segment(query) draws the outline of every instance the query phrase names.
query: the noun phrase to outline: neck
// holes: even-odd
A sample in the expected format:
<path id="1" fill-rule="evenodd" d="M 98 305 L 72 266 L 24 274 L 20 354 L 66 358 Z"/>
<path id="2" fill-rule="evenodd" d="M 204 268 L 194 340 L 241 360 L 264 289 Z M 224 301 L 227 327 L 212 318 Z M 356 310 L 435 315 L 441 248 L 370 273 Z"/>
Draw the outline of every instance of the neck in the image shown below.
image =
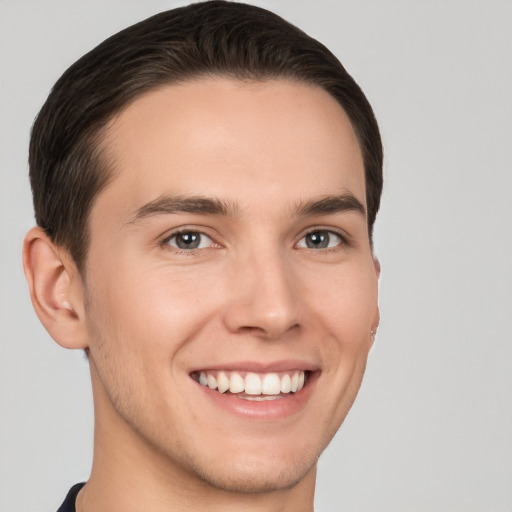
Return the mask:
<path id="1" fill-rule="evenodd" d="M 117 450 L 110 444 L 98 439 L 95 443 L 95 456 L 90 479 L 80 493 L 77 502 L 77 512 L 98 512 L 106 510 L 122 510 L 126 512 L 134 512 L 142 510 L 146 512 L 182 512 L 204 510 L 211 512 L 255 512 L 259 511 L 272 512 L 312 512 L 316 472 L 316 468 L 312 468 L 305 478 L 288 489 L 280 489 L 257 493 L 243 492 L 235 492 L 215 487 L 187 471 L 182 466 L 158 461 L 159 456 L 141 457 L 126 445 L 122 451 Z"/>
<path id="2" fill-rule="evenodd" d="M 122 510 L 126 512 L 184 512 L 202 510 L 213 512 L 313 512 L 314 482 L 314 471 L 299 483 L 289 489 L 255 494 L 251 493 L 237 493 L 214 488 L 205 483 L 187 481 L 182 487 L 183 477 L 163 482 L 152 478 L 144 477 L 131 471 L 105 475 L 98 471 L 92 471 L 90 479 L 80 493 L 77 500 L 77 512 L 98 512 L 106 510 Z"/>

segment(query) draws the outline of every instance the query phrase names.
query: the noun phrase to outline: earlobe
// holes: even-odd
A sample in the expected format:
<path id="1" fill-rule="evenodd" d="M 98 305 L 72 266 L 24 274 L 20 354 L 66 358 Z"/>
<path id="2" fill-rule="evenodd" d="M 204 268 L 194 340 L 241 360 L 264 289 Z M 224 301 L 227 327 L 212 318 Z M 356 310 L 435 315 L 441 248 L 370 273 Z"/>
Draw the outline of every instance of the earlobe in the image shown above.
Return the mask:
<path id="1" fill-rule="evenodd" d="M 379 325 L 380 321 L 380 311 L 378 307 L 377 307 L 375 315 L 370 332 L 370 343 L 369 350 L 371 351 L 373 348 L 375 343 L 375 339 Z"/>
<path id="2" fill-rule="evenodd" d="M 57 343 L 66 348 L 75 349 L 83 349 L 87 347 L 87 333 L 85 324 L 82 283 L 76 267 L 67 252 L 55 245 L 41 228 L 37 227 L 29 231 L 25 238 L 23 246 L 23 264 L 33 306 L 40 320 L 49 333 Z"/>
<path id="3" fill-rule="evenodd" d="M 377 256 L 374 255 L 373 258 L 374 266 L 376 273 L 378 279 L 380 276 L 381 270 L 381 266 L 380 261 Z"/>
<path id="4" fill-rule="evenodd" d="M 377 306 L 374 319 L 373 318 L 372 326 L 370 332 L 370 350 L 373 348 L 377 331 L 380 321 L 380 310 L 378 306 Z M 374 267 L 376 274 L 378 280 L 380 278 L 381 268 L 380 260 L 373 254 L 373 259 Z"/>

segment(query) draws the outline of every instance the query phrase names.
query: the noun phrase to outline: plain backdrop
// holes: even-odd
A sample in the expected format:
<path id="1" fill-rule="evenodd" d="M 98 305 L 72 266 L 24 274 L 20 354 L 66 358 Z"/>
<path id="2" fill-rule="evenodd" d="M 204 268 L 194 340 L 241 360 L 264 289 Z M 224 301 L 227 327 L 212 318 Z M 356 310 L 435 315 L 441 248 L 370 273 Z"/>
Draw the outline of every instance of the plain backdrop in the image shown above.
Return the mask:
<path id="1" fill-rule="evenodd" d="M 336 438 L 320 460 L 316 504 L 317 511 L 384 512 L 512 512 L 512 2 L 508 0 L 310 0 L 253 0 L 256 4 L 271 8 L 325 43 L 339 58 L 364 89 L 375 110 L 382 129 L 386 155 L 383 205 L 376 228 L 376 250 L 382 262 L 380 298 L 382 322 L 359 397 Z M 0 289 L 0 512 L 55 511 L 71 485 L 87 478 L 91 463 L 93 422 L 88 367 L 83 355 L 58 348 L 40 325 L 32 309 L 22 271 L 20 255 L 24 233 L 34 224 L 26 165 L 30 125 L 54 82 L 72 62 L 112 33 L 161 10 L 184 3 L 159 0 L 0 0 Z"/>

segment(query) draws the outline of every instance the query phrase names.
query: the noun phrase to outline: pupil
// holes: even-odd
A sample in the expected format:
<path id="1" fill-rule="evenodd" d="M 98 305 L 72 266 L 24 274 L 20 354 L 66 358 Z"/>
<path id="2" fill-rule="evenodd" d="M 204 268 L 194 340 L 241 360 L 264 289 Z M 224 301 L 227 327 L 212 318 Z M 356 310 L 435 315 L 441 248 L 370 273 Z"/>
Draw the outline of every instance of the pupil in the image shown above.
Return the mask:
<path id="1" fill-rule="evenodd" d="M 176 236 L 176 244 L 179 248 L 184 249 L 194 249 L 198 247 L 200 242 L 200 234 L 192 232 L 182 233 Z"/>
<path id="2" fill-rule="evenodd" d="M 307 247 L 312 248 L 324 248 L 328 247 L 329 243 L 329 234 L 324 231 L 319 232 L 311 233 L 307 235 L 306 242 Z"/>

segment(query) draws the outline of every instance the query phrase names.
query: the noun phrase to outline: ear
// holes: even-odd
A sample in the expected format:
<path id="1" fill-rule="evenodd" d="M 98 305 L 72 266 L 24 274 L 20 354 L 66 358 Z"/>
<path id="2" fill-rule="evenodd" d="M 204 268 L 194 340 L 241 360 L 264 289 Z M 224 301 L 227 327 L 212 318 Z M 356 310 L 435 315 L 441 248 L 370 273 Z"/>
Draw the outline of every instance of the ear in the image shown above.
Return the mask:
<path id="1" fill-rule="evenodd" d="M 68 252 L 57 246 L 51 241 L 42 228 L 37 227 L 30 230 L 26 235 L 23 246 L 23 264 L 26 278 L 29 286 L 32 303 L 38 317 L 53 339 L 61 346 L 71 349 L 85 349 L 88 345 L 88 340 L 84 310 L 83 286 L 81 277 L 73 261 Z"/>
<path id="2" fill-rule="evenodd" d="M 375 313 L 372 324 L 370 335 L 370 350 L 373 348 L 376 334 L 380 321 L 380 310 L 377 304 Z M 374 267 L 376 274 L 378 280 L 380 278 L 381 268 L 380 262 L 377 256 L 373 255 L 373 259 Z"/>
<path id="3" fill-rule="evenodd" d="M 380 278 L 381 268 L 381 266 L 380 261 L 376 255 L 373 255 L 373 257 L 374 267 L 376 272 L 377 278 Z"/>

